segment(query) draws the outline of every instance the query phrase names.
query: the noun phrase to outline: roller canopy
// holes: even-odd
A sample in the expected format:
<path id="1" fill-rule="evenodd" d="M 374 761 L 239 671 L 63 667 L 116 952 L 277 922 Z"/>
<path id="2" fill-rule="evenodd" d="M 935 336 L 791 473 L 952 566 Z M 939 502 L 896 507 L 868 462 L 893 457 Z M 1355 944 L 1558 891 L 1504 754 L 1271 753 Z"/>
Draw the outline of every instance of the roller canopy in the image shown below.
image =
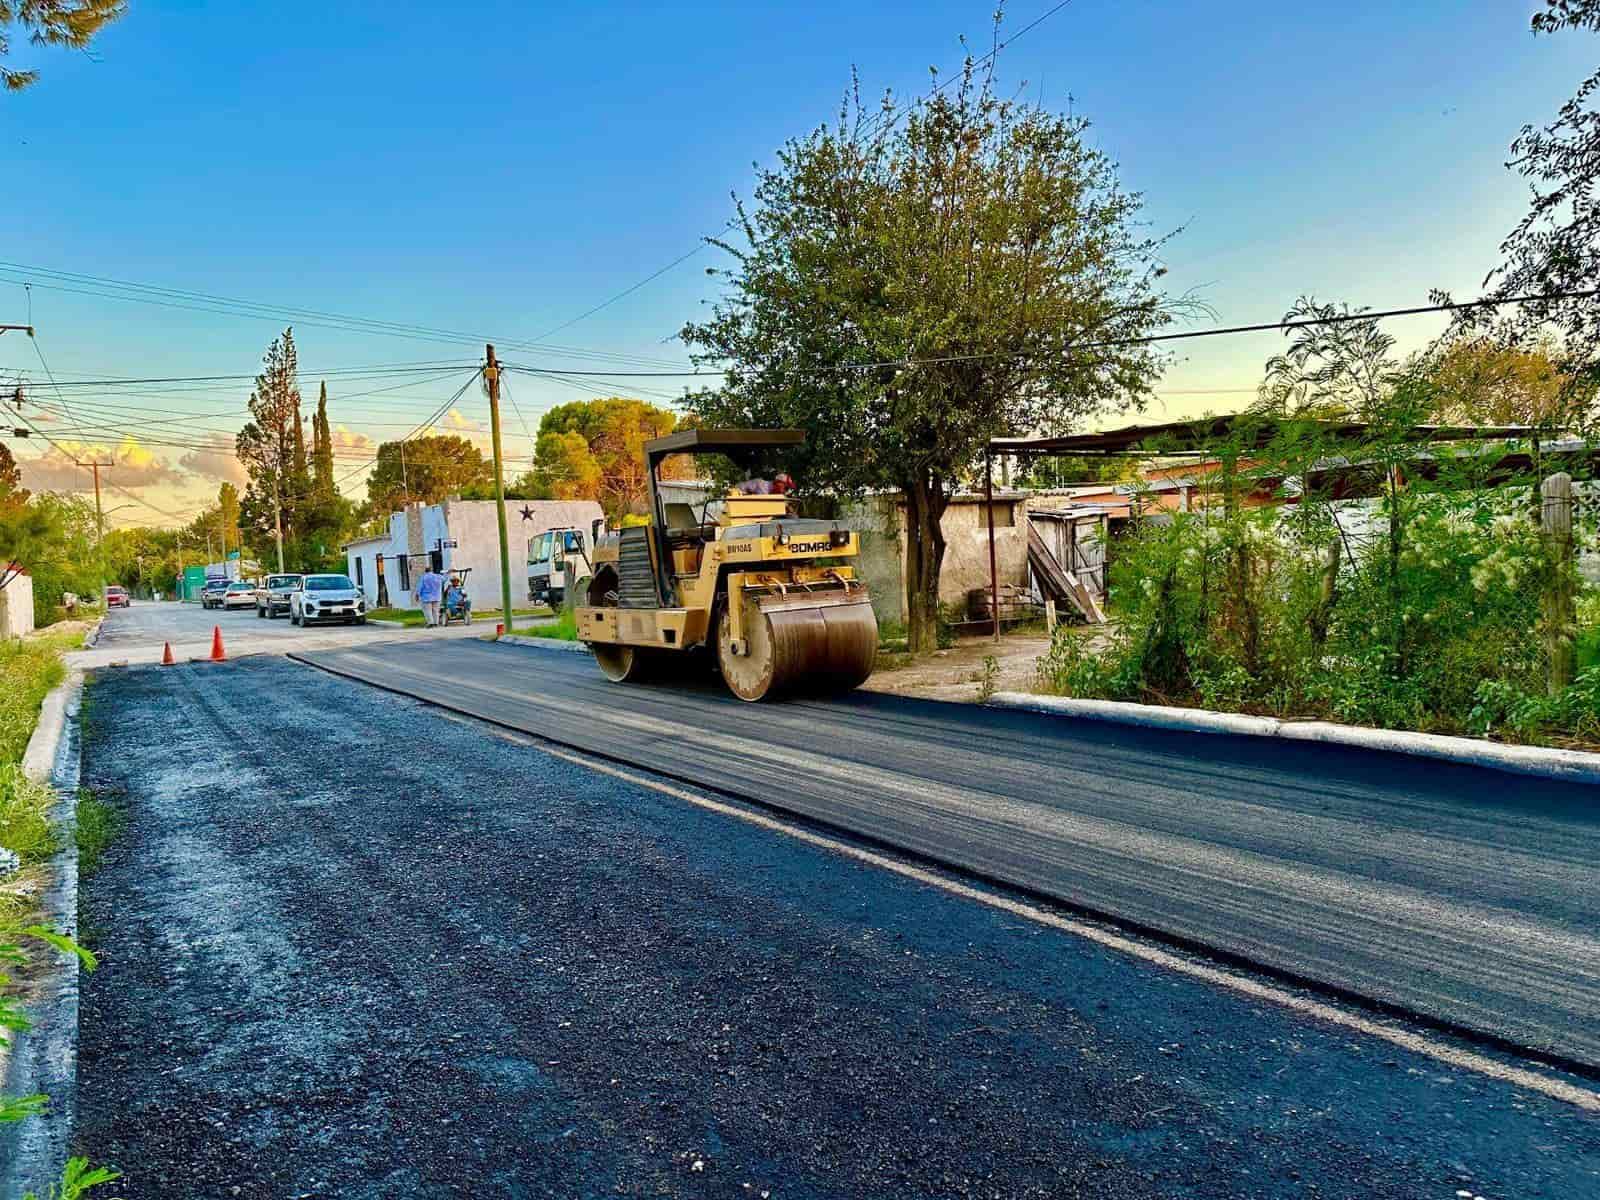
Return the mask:
<path id="1" fill-rule="evenodd" d="M 673 453 L 722 453 L 736 460 L 751 453 L 767 449 L 798 446 L 805 441 L 804 431 L 795 429 L 688 429 L 649 441 L 644 448 L 652 469 L 661 458 Z"/>

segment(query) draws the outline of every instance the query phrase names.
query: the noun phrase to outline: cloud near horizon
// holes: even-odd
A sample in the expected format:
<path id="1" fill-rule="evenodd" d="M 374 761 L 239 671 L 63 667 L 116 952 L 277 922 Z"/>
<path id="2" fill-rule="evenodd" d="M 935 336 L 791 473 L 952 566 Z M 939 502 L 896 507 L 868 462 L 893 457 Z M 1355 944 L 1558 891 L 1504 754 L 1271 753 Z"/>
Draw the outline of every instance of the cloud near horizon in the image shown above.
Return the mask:
<path id="1" fill-rule="evenodd" d="M 236 455 L 234 438 L 224 434 L 217 434 L 203 439 L 207 443 L 206 448 L 191 450 L 179 459 L 178 465 L 191 474 L 222 482 L 229 482 L 242 489 L 247 481 L 246 471 Z"/>
<path id="2" fill-rule="evenodd" d="M 127 489 L 139 489 L 166 484 L 179 485 L 187 480 L 186 474 L 152 452 L 130 434 L 114 447 L 105 444 L 63 440 L 49 447 L 38 458 L 18 459 L 24 486 L 36 491 L 88 492 L 93 490 L 93 473 L 76 463 L 95 460 L 114 464 L 102 470 L 102 483 L 110 482 Z"/>

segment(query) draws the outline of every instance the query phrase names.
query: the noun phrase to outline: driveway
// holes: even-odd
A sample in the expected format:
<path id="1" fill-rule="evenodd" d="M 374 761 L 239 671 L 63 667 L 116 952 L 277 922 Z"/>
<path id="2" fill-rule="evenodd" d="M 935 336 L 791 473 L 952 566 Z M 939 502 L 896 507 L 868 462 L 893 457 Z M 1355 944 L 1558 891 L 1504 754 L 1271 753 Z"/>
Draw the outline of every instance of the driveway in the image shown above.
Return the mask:
<path id="1" fill-rule="evenodd" d="M 1034 1198 L 1576 1198 L 1600 1187 L 1600 1135 L 1591 1112 L 1021 918 L 833 850 L 553 756 L 469 720 L 267 655 L 227 664 L 104 672 L 91 679 L 85 781 L 126 810 L 128 827 L 82 893 L 83 926 L 103 961 L 82 989 L 79 1148 L 128 1172 L 116 1191 L 130 1200 L 443 1197 Z"/>

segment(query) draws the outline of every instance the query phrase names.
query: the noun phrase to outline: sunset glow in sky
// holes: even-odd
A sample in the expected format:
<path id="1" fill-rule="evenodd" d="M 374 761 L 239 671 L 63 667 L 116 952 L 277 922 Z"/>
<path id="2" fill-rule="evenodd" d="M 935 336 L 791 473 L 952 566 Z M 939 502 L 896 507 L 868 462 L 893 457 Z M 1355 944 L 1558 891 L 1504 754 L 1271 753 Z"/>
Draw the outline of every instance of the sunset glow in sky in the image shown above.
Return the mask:
<path id="1" fill-rule="evenodd" d="M 958 67 L 961 33 L 986 50 L 991 2 L 533 6 L 500 0 L 474 6 L 470 23 L 439 4 L 283 6 L 143 1 L 103 35 L 90 58 L 18 47 L 12 58 L 44 73 L 32 91 L 0 98 L 0 133 L 10 218 L 0 226 L 0 322 L 31 322 L 67 403 L 43 384 L 44 366 L 23 334 L 0 336 L 0 383 L 25 374 L 34 417 L 74 455 L 115 456 L 115 523 L 176 524 L 242 476 L 230 450 L 262 352 L 294 308 L 425 328 L 356 331 L 333 319 L 295 318 L 308 420 L 324 371 L 345 491 L 363 496 L 361 466 L 378 443 L 409 432 L 463 384 L 489 337 L 509 362 L 583 370 L 638 370 L 686 361 L 673 335 L 714 293 L 707 248 L 586 320 L 565 323 L 692 250 L 730 215 L 729 191 L 749 192 L 752 161 L 836 113 L 854 65 L 867 93 L 926 91 L 928 66 Z M 1168 246 L 1171 289 L 1204 299 L 1221 325 L 1276 319 L 1302 293 L 1381 308 L 1426 303 L 1430 287 L 1473 296 L 1526 203 L 1525 186 L 1502 165 L 1519 126 L 1547 119 L 1594 65 L 1597 39 L 1577 32 L 1536 39 L 1527 31 L 1532 5 L 1512 1 L 1225 6 L 1074 0 L 1003 52 L 1002 79 L 1093 119 L 1096 142 L 1120 162 L 1124 184 L 1145 194 L 1151 231 L 1183 230 Z M 1243 406 L 1281 338 L 1269 334 L 1185 344 L 1163 380 L 1152 420 Z M 584 395 L 629 394 L 664 403 L 682 390 L 679 380 L 511 377 L 505 427 L 512 474 L 525 470 L 540 412 Z M 89 476 L 34 438 L 9 442 L 33 488 L 84 489 Z M 43 273 L 54 270 L 254 302 L 249 312 L 189 294 L 113 299 L 109 285 Z M 484 396 L 473 384 L 437 423 L 486 443 Z M 1430 318 L 1394 324 L 1407 349 L 1441 327 Z M 1006 26 L 1020 30 L 1055 1 L 1011 4 Z M 184 380 L 135 388 L 69 386 L 104 377 Z"/>

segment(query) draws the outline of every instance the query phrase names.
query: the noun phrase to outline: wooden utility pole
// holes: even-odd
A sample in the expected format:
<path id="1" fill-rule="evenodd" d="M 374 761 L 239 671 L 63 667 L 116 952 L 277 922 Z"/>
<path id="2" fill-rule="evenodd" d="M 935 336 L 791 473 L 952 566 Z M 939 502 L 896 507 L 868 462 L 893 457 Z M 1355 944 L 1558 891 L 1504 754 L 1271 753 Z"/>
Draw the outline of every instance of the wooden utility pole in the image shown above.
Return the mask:
<path id="1" fill-rule="evenodd" d="M 499 369 L 493 345 L 487 343 L 484 376 L 487 385 L 490 409 L 494 482 L 501 574 L 502 611 L 504 630 L 509 633 L 512 628 L 512 595 L 510 577 L 509 542 L 505 506 L 500 415 L 499 407 L 500 389 Z"/>
<path id="2" fill-rule="evenodd" d="M 1570 474 L 1558 471 L 1541 483 L 1541 527 L 1550 574 L 1543 600 L 1544 636 L 1548 668 L 1548 693 L 1554 696 L 1572 682 L 1575 664 L 1573 636 L 1575 617 L 1571 567 L 1573 551 L 1572 528 L 1573 486 Z"/>

